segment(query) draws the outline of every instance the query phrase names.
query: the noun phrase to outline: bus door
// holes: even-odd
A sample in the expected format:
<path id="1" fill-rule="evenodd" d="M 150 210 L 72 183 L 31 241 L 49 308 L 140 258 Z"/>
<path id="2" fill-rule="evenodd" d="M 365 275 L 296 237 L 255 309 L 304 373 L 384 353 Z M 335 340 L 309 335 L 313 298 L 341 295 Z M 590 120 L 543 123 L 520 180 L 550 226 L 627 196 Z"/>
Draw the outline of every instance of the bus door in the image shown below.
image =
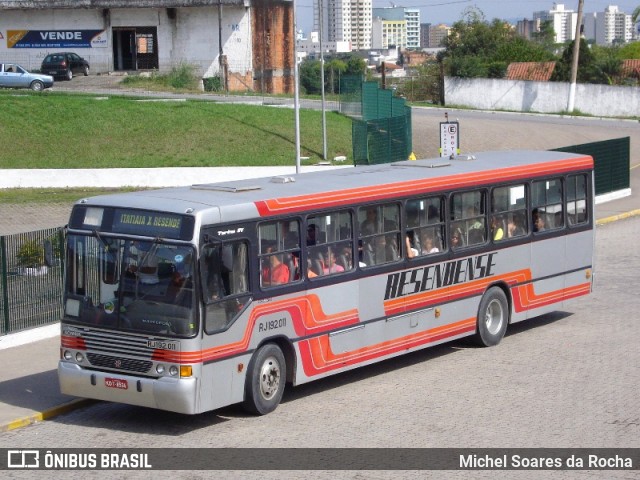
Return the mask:
<path id="1" fill-rule="evenodd" d="M 548 300 L 559 295 L 563 295 L 565 288 L 565 274 L 567 267 L 566 235 L 558 235 L 565 226 L 565 214 L 562 200 L 563 194 L 561 177 L 532 182 L 531 196 L 532 208 L 531 219 L 533 234 L 533 240 L 531 244 L 531 269 L 533 280 L 533 294 L 528 300 L 528 319 L 545 312 L 539 309 L 550 303 Z"/>
<path id="2" fill-rule="evenodd" d="M 321 341 L 327 354 L 341 355 L 359 348 L 365 344 L 363 337 L 364 325 L 359 323 L 359 284 L 354 274 L 358 264 L 358 254 L 355 242 L 353 213 L 348 210 L 337 210 L 307 217 L 306 222 L 307 233 L 305 243 L 308 282 L 307 299 L 307 320 L 306 324 L 307 334 L 311 335 L 328 330 L 327 336 Z"/>
<path id="3" fill-rule="evenodd" d="M 227 241 L 209 241 L 203 246 L 200 261 L 202 290 L 204 309 L 204 330 L 206 334 L 213 335 L 226 331 L 235 321 L 247 305 L 251 299 L 251 293 L 249 287 L 249 271 L 248 266 L 249 244 L 245 238 Z"/>

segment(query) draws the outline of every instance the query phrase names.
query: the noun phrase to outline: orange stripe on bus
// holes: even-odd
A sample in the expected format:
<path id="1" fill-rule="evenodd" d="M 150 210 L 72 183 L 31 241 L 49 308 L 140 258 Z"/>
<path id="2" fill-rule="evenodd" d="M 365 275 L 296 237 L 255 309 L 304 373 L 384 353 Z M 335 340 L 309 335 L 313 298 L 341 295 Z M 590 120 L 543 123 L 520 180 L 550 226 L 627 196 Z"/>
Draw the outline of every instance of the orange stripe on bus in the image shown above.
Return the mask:
<path id="1" fill-rule="evenodd" d="M 155 350 L 153 356 L 154 360 L 181 363 L 199 363 L 214 360 L 222 357 L 241 353 L 247 350 L 256 324 L 260 318 L 266 315 L 280 313 L 287 311 L 291 316 L 295 331 L 298 336 L 321 333 L 328 330 L 357 324 L 359 320 L 357 308 L 333 314 L 326 314 L 323 309 L 319 297 L 313 293 L 304 296 L 257 305 L 251 313 L 242 338 L 236 342 L 199 351 L 189 352 L 179 352 L 164 350 Z"/>
<path id="2" fill-rule="evenodd" d="M 381 200 L 406 195 L 422 194 L 431 192 L 478 185 L 493 181 L 498 178 L 504 181 L 520 179 L 526 179 L 542 174 L 549 175 L 593 167 L 592 157 L 581 157 L 574 159 L 557 161 L 523 167 L 511 167 L 482 172 L 444 176 L 445 177 L 421 179 L 378 185 L 288 197 L 278 198 L 255 202 L 260 215 L 265 216 L 302 211 L 302 210 L 334 207 L 353 203 L 355 197 L 361 202 Z"/>
<path id="3" fill-rule="evenodd" d="M 355 350 L 338 354 L 332 352 L 328 335 L 318 337 L 300 342 L 300 349 L 304 371 L 307 376 L 312 376 L 346 366 L 371 360 L 403 350 L 419 346 L 472 331 L 475 331 L 476 319 L 470 318 L 461 321 L 420 332 L 395 339 L 382 342 Z"/>
<path id="4" fill-rule="evenodd" d="M 250 316 L 242 338 L 236 342 L 199 351 L 189 352 L 178 352 L 163 350 L 155 350 L 152 358 L 157 361 L 180 363 L 202 363 L 245 352 L 248 348 L 256 324 L 262 316 L 288 311 L 291 316 L 296 334 L 300 336 L 320 333 L 338 328 L 352 326 L 359 323 L 358 311 L 355 309 L 328 315 L 324 311 L 317 295 L 311 294 L 304 296 L 256 306 Z M 475 281 L 465 284 L 385 302 L 385 314 L 392 315 L 413 310 L 418 311 L 445 299 L 449 300 L 475 293 L 481 294 L 488 284 L 498 279 L 512 286 L 530 280 L 531 272 L 526 269 L 494 277 Z M 514 310 L 518 312 L 541 307 L 587 294 L 592 290 L 589 282 L 542 294 L 536 294 L 532 282 L 512 289 L 513 294 Z M 434 336 L 441 330 L 445 331 L 452 329 L 457 332 L 460 325 L 466 325 L 469 320 L 460 322 L 363 348 L 352 353 L 357 356 L 361 354 L 368 357 L 380 349 L 387 353 L 388 348 L 416 341 L 420 344 L 422 336 Z M 313 345 L 317 348 L 322 339 L 328 339 L 326 335 L 303 341 L 299 344 Z M 314 365 L 332 361 L 311 355 Z M 68 348 L 72 348 L 73 337 L 69 337 Z M 446 333 L 439 333 L 447 337 Z"/>

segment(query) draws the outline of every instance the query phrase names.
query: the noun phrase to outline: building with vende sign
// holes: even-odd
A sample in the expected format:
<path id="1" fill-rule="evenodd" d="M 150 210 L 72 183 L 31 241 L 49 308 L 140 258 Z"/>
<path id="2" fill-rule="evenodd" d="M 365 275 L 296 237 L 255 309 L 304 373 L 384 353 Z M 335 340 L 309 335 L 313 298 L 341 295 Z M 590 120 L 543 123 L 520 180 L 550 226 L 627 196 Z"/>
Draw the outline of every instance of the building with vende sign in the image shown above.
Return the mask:
<path id="1" fill-rule="evenodd" d="M 49 52 L 72 51 L 89 60 L 93 74 L 117 71 L 167 71 L 180 64 L 193 65 L 201 78 L 220 77 L 230 91 L 259 91 L 267 93 L 293 93 L 294 36 L 293 31 L 293 3 L 289 0 L 0 0 L 0 57 L 5 61 L 20 63 L 29 69 L 39 69 L 42 60 Z"/>

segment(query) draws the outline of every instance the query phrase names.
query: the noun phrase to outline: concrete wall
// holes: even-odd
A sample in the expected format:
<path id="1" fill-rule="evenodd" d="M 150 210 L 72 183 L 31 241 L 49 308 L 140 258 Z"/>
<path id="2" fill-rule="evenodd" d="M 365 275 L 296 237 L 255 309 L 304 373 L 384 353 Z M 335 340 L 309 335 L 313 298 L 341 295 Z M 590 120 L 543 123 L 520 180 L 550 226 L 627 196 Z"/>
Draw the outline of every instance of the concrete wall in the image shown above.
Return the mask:
<path id="1" fill-rule="evenodd" d="M 556 113 L 567 111 L 570 84 L 569 83 L 520 81 L 487 79 L 464 79 L 445 76 L 445 105 L 471 107 L 481 109 L 549 113 Z M 576 86 L 575 110 L 585 114 L 607 117 L 611 116 L 622 117 L 640 116 L 640 88 L 634 87 L 582 84 Z"/>

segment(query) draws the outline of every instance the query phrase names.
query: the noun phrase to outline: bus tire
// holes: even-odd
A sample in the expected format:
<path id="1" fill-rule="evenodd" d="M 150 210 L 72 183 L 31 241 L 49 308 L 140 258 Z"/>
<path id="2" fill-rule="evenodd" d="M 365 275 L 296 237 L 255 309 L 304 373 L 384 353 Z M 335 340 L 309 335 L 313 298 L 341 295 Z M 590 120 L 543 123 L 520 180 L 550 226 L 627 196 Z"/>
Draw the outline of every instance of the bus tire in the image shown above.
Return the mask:
<path id="1" fill-rule="evenodd" d="M 284 356 L 280 348 L 271 342 L 259 348 L 255 353 L 250 361 L 245 382 L 245 398 L 243 406 L 248 412 L 258 415 L 264 415 L 275 410 L 281 401 L 286 381 L 286 364 Z"/>
<path id="2" fill-rule="evenodd" d="M 487 347 L 496 345 L 501 341 L 505 334 L 509 320 L 509 310 L 507 298 L 503 290 L 497 287 L 491 287 L 484 295 L 480 303 L 477 319 L 477 330 L 473 341 L 480 346 Z"/>

